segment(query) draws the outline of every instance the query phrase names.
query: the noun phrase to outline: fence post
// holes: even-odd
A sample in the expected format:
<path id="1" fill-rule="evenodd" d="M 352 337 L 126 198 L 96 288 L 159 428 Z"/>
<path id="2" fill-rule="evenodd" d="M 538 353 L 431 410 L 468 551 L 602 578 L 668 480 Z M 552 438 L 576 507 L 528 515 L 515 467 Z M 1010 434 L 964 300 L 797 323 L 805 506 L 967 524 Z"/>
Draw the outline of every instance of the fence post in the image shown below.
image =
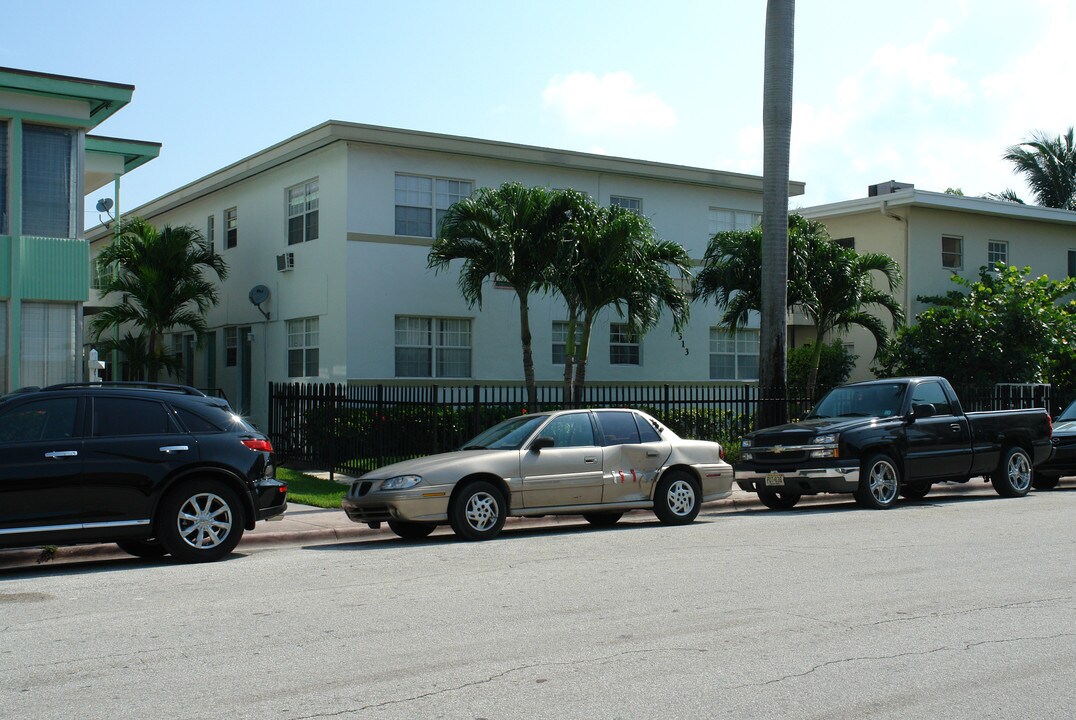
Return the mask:
<path id="1" fill-rule="evenodd" d="M 337 386 L 334 384 L 329 384 L 329 390 L 331 394 L 330 401 L 330 419 L 329 426 L 330 434 L 329 457 L 329 478 L 330 482 L 334 482 L 334 471 L 337 455 L 336 448 L 337 438 Z"/>
<path id="2" fill-rule="evenodd" d="M 384 386 L 378 383 L 376 395 L 376 411 L 374 421 L 377 429 L 376 434 L 376 439 L 377 467 L 383 466 L 383 454 L 385 423 L 380 420 L 384 415 Z"/>
<path id="3" fill-rule="evenodd" d="M 474 437 L 481 431 L 479 427 L 480 421 L 479 416 L 480 386 L 476 384 L 474 384 L 472 390 L 471 436 Z"/>

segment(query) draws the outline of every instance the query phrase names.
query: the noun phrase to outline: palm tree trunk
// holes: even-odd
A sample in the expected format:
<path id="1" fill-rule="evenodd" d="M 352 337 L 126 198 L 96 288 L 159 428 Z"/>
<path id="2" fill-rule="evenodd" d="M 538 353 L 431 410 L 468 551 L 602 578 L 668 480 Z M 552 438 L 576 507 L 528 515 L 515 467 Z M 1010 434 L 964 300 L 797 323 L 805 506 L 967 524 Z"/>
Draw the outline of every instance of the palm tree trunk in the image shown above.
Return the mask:
<path id="1" fill-rule="evenodd" d="M 815 390 L 822 351 L 823 336 L 824 332 L 821 328 L 818 328 L 814 347 L 812 348 L 811 359 L 811 365 L 808 377 L 808 391 L 812 398 L 814 396 Z"/>
<path id="2" fill-rule="evenodd" d="M 571 406 L 573 397 L 572 384 L 572 378 L 575 354 L 576 353 L 575 332 L 577 321 L 575 311 L 569 311 L 568 334 L 565 343 L 565 356 L 562 395 L 562 407 L 567 408 Z"/>
<path id="3" fill-rule="evenodd" d="M 763 114 L 764 146 L 761 280 L 760 375 L 759 380 L 763 395 L 757 427 L 767 427 L 785 422 L 788 413 L 783 398 L 787 391 L 786 359 L 788 252 L 788 189 L 792 104 L 794 28 L 795 0 L 768 0 L 766 20 Z"/>
<path id="4" fill-rule="evenodd" d="M 164 339 L 155 331 L 149 331 L 148 336 L 147 373 L 148 381 L 153 383 L 158 382 L 160 366 L 159 349 Z"/>
<path id="5" fill-rule="evenodd" d="M 586 369 L 589 352 L 589 346 L 594 316 L 593 312 L 588 311 L 584 316 L 582 337 L 579 344 L 575 366 L 575 379 L 573 391 L 573 401 L 576 407 L 582 406 L 583 394 L 586 378 Z"/>
<path id="6" fill-rule="evenodd" d="M 517 294 L 520 302 L 520 322 L 524 377 L 527 394 L 527 404 L 528 412 L 534 412 L 537 408 L 537 397 L 532 349 L 532 337 L 529 325 L 529 312 L 528 301 L 525 295 Z"/>

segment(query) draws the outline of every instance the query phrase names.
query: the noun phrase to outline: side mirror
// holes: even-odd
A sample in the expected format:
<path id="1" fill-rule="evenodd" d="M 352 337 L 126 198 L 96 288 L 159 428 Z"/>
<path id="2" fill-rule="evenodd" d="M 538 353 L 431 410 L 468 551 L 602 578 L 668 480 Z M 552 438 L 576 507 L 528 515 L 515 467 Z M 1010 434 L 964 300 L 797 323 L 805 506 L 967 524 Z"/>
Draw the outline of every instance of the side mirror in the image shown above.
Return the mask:
<path id="1" fill-rule="evenodd" d="M 538 452 L 542 449 L 556 446 L 553 438 L 548 436 L 540 436 L 531 443 L 530 448 L 533 451 Z"/>
<path id="2" fill-rule="evenodd" d="M 922 403 L 918 404 L 914 404 L 912 408 L 912 416 L 916 419 L 923 419 L 935 416 L 937 413 L 935 406 L 930 403 Z"/>

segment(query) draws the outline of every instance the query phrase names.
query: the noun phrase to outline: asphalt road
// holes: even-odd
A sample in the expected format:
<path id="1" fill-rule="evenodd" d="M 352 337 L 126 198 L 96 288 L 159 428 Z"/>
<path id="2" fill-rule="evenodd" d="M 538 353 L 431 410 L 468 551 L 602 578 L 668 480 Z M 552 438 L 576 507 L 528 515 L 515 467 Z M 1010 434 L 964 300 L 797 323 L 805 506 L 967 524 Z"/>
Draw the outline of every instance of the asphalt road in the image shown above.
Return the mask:
<path id="1" fill-rule="evenodd" d="M 584 525 L 518 529 L 487 543 L 462 543 L 441 532 L 419 545 L 386 538 L 321 545 L 259 548 L 219 563 L 194 567 L 133 559 L 86 562 L 0 572 L 0 718 L 703 718 L 1072 718 L 1076 704 L 1076 487 L 1012 500 L 1000 499 L 988 489 L 936 497 L 881 512 L 860 510 L 844 499 L 804 504 L 791 513 L 711 507 L 692 526 L 668 528 L 639 512 L 615 530 L 591 530 Z"/>

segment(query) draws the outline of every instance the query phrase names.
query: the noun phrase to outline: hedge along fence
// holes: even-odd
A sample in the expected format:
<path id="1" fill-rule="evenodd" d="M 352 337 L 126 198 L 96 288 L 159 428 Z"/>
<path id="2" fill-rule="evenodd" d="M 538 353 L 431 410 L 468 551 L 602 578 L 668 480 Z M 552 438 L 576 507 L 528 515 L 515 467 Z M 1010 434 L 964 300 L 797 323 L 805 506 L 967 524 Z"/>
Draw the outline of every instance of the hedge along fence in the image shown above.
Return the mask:
<path id="1" fill-rule="evenodd" d="M 461 448 L 466 440 L 502 420 L 528 412 L 525 387 L 503 386 L 280 384 L 269 385 L 270 435 L 279 454 L 287 459 L 354 475 L 403 459 Z M 808 393 L 795 391 L 779 395 L 763 393 L 755 386 L 684 385 L 588 386 L 578 407 L 632 407 L 653 415 L 682 437 L 719 441 L 735 455 L 742 435 L 753 429 L 759 403 L 768 400 L 787 403 L 789 417 L 801 417 L 813 402 Z M 539 386 L 535 412 L 577 407 L 562 402 L 560 386 Z"/>

